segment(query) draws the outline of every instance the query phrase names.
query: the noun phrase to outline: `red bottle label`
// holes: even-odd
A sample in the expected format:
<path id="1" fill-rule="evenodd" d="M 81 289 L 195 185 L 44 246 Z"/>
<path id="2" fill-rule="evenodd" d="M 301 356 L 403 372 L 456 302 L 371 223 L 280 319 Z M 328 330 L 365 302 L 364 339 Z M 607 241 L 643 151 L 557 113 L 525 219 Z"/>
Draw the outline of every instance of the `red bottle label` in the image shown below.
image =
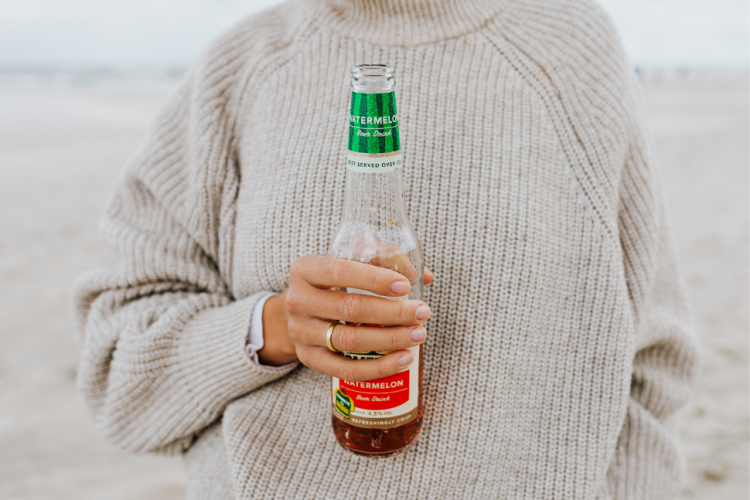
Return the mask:
<path id="1" fill-rule="evenodd" d="M 419 383 L 418 379 L 419 369 L 419 345 L 409 349 L 414 356 L 414 360 L 408 369 L 388 377 L 362 382 L 349 382 L 333 377 L 331 386 L 333 414 L 337 417 L 356 427 L 369 428 L 392 428 L 405 424 L 417 417 Z M 385 354 L 380 352 L 362 353 L 343 352 L 340 354 L 353 359 L 374 359 Z"/>
<path id="2" fill-rule="evenodd" d="M 405 371 L 385 378 L 364 382 L 357 382 L 351 383 L 340 380 L 340 388 L 344 390 L 353 400 L 356 407 L 365 410 L 389 410 L 408 402 L 409 398 L 409 372 Z"/>

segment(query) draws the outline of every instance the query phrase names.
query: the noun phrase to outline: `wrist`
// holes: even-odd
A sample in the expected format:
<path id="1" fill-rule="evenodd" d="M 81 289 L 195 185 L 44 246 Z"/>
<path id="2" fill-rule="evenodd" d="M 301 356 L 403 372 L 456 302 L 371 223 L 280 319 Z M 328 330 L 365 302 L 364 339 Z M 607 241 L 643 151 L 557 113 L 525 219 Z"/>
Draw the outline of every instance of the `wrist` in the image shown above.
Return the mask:
<path id="1" fill-rule="evenodd" d="M 279 366 L 293 361 L 297 359 L 295 347 L 288 334 L 287 325 L 288 321 L 285 303 L 286 292 L 268 298 L 265 304 L 262 313 L 264 346 L 257 352 L 259 360 L 264 364 L 271 366 Z"/>

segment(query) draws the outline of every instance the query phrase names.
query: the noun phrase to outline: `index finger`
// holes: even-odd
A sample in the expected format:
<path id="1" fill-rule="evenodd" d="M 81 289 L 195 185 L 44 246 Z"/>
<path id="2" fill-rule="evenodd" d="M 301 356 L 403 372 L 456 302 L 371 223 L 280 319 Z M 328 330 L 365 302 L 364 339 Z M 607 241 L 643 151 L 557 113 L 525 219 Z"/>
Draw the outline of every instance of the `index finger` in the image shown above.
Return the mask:
<path id="1" fill-rule="evenodd" d="M 386 297 L 394 297 L 406 295 L 410 288 L 409 281 L 399 273 L 384 268 L 343 259 L 313 255 L 309 255 L 296 260 L 292 271 L 306 282 L 318 287 L 355 288 L 368 291 Z"/>

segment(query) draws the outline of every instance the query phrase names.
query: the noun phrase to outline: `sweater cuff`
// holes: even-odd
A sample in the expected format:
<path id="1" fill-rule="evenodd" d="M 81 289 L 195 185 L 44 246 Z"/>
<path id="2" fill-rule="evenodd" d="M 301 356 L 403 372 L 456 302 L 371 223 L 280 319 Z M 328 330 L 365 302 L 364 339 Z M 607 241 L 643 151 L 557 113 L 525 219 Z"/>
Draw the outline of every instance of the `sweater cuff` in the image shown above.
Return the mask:
<path id="1" fill-rule="evenodd" d="M 286 365 L 282 369 L 255 364 L 248 356 L 246 350 L 247 337 L 253 309 L 256 304 L 267 292 L 261 292 L 222 307 L 204 310 L 195 316 L 187 323 L 177 339 L 177 370 L 182 373 L 182 377 L 196 404 L 211 413 L 221 411 L 232 400 L 285 375 L 295 368 L 297 363 Z"/>

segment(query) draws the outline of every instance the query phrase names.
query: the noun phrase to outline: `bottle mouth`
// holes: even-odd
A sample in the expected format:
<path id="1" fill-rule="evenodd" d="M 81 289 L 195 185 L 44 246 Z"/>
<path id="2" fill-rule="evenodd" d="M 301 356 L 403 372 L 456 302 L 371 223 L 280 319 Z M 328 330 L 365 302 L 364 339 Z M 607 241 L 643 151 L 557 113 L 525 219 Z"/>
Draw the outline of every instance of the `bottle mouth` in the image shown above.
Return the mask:
<path id="1" fill-rule="evenodd" d="M 361 64 L 351 68 L 352 77 L 351 84 L 355 92 L 368 93 L 377 93 L 392 92 L 395 87 L 395 78 L 394 80 L 395 67 L 382 64 Z"/>
<path id="2" fill-rule="evenodd" d="M 395 71 L 395 67 L 390 67 L 384 64 L 363 64 L 352 67 L 352 71 L 353 76 L 380 77 L 388 75 L 392 76 Z"/>

